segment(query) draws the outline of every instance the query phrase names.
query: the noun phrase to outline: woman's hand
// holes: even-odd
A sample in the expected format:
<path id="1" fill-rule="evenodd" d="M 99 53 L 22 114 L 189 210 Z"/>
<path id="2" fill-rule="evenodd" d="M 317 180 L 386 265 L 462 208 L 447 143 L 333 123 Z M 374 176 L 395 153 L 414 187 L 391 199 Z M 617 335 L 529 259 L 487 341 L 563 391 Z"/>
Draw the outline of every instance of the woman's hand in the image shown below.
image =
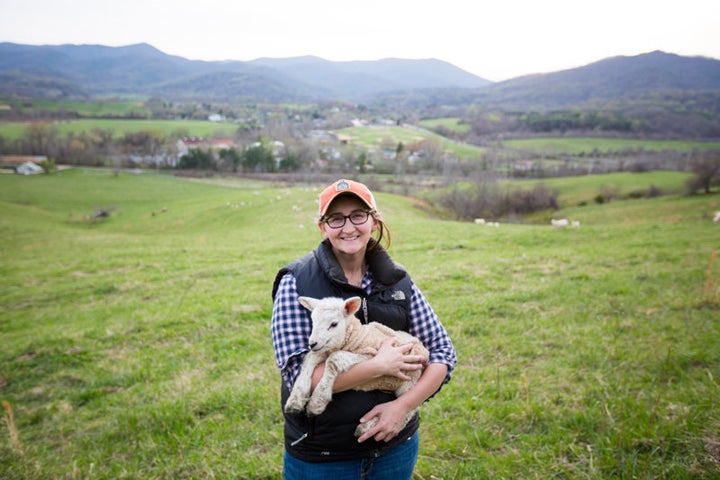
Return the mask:
<path id="1" fill-rule="evenodd" d="M 407 415 L 409 411 L 403 403 L 397 399 L 393 401 L 379 404 L 361 418 L 359 423 L 363 424 L 375 420 L 376 424 L 357 439 L 361 443 L 372 437 L 377 441 L 383 441 L 388 442 L 398 435 L 402 429 Z"/>
<path id="2" fill-rule="evenodd" d="M 398 346 L 396 339 L 387 339 L 382 344 L 376 355 L 371 359 L 379 376 L 385 375 L 394 376 L 402 380 L 411 380 L 406 372 L 423 369 L 422 357 L 415 355 L 408 355 L 413 346 L 411 343 Z"/>
<path id="3" fill-rule="evenodd" d="M 425 365 L 421 356 L 407 354 L 412 348 L 411 344 L 397 346 L 394 339 L 385 340 L 374 357 L 359 363 L 337 376 L 333 385 L 333 392 L 336 393 L 348 390 L 382 376 L 393 376 L 403 380 L 411 380 L 406 372 L 423 369 Z M 325 369 L 325 364 L 321 363 L 316 368 L 312 377 L 312 391 L 318 385 Z"/>

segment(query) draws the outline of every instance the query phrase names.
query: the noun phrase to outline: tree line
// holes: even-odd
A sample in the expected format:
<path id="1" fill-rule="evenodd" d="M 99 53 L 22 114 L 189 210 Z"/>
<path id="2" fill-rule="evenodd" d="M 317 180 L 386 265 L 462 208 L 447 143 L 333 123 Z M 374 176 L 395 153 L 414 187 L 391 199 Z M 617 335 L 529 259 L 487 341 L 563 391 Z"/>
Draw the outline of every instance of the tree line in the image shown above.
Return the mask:
<path id="1" fill-rule="evenodd" d="M 582 155 L 561 159 L 538 158 L 530 152 L 520 152 L 487 146 L 482 157 L 472 160 L 462 160 L 452 157 L 437 141 L 429 139 L 407 144 L 386 141 L 376 153 L 351 145 L 315 144 L 304 138 L 304 129 L 292 128 L 294 123 L 275 121 L 255 129 L 238 128 L 233 139 L 237 146 L 223 149 L 202 147 L 192 148 L 180 157 L 178 149 L 178 140 L 188 136 L 188 131 L 178 130 L 168 135 L 156 130 L 140 130 L 119 135 L 108 129 L 94 129 L 61 135 L 57 126 L 47 122 L 31 122 L 17 139 L 9 141 L 0 136 L 0 151 L 8 154 L 43 155 L 55 163 L 90 166 L 173 168 L 225 172 L 284 172 L 327 173 L 370 172 L 392 175 L 433 175 L 448 179 L 495 176 L 537 178 L 618 171 L 647 171 L 657 169 L 693 171 L 695 181 L 687 187 L 709 191 L 720 184 L 720 152 L 693 152 L 686 154 L 667 152 L 614 152 L 607 159 L 598 151 L 584 159 Z M 569 116 L 577 121 L 596 122 L 598 117 Z M 269 139 L 282 138 L 282 148 L 278 150 Z M 527 169 L 518 169 L 523 161 L 532 165 Z"/>
<path id="2" fill-rule="evenodd" d="M 274 152 L 267 139 L 260 135 L 246 148 L 235 147 L 219 149 L 204 147 L 191 148 L 181 156 L 176 145 L 178 141 L 188 136 L 186 131 L 179 130 L 170 135 L 154 130 L 140 130 L 116 136 L 114 131 L 106 129 L 94 129 L 61 135 L 56 125 L 44 122 L 32 122 L 17 139 L 8 142 L 0 135 L 0 151 L 10 154 L 45 156 L 54 163 L 84 166 L 101 166 L 124 167 L 153 166 L 166 168 L 199 169 L 236 172 L 240 171 L 261 172 L 293 171 L 300 168 L 300 154 L 290 151 Z"/>

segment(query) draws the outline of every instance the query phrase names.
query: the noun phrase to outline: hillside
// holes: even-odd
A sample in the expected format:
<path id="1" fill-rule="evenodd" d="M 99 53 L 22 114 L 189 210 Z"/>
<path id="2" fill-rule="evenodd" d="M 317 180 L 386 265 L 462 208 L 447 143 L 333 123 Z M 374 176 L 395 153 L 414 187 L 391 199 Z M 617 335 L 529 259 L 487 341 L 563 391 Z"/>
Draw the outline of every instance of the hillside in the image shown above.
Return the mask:
<path id="1" fill-rule="evenodd" d="M 438 89 L 415 92 L 411 95 L 384 94 L 382 100 L 387 104 L 393 105 L 397 108 L 420 108 L 428 104 L 458 106 L 473 104 L 509 111 L 548 110 L 570 108 L 613 108 L 621 104 L 658 105 L 666 101 L 677 102 L 694 110 L 705 110 L 711 114 L 720 113 L 720 60 L 702 57 L 686 57 L 658 51 L 630 57 L 621 56 L 609 58 L 580 67 L 551 73 L 529 75 L 491 84 L 484 88 L 466 89 Z"/>
<path id="2" fill-rule="evenodd" d="M 0 478 L 280 478 L 283 434 L 278 375 L 270 341 L 271 285 L 278 268 L 317 245 L 317 190 L 305 187 L 266 187 L 241 180 L 234 187 L 201 185 L 162 175 L 72 169 L 31 177 L 0 175 L 0 246 L 5 253 L 0 281 L 4 302 L 0 314 L 0 385 L 7 427 L 0 445 Z M 392 257 L 406 266 L 451 335 L 460 360 L 450 382 L 422 408 L 422 450 L 416 470 L 417 478 L 677 478 L 712 479 L 720 475 L 720 405 L 718 401 L 720 272 L 716 259 L 719 227 L 704 215 L 720 207 L 718 196 L 669 197 L 589 205 L 559 212 L 581 223 L 581 227 L 561 230 L 545 225 L 502 224 L 499 228 L 427 218 L 411 199 L 379 192 L 377 198 L 393 236 Z M 114 207 L 110 217 L 95 221 L 85 218 L 98 207 Z"/>
<path id="3" fill-rule="evenodd" d="M 113 47 L 90 45 L 31 46 L 0 42 L 0 95 L 11 98 L 87 98 L 100 95 L 148 95 L 171 99 L 190 99 L 227 102 L 266 101 L 270 102 L 336 100 L 377 103 L 395 108 L 423 108 L 429 105 L 463 106 L 476 104 L 508 110 L 538 110 L 603 105 L 631 101 L 651 105 L 667 99 L 684 107 L 715 115 L 720 108 L 720 60 L 701 57 L 686 57 L 659 51 L 629 57 L 621 56 L 609 58 L 580 67 L 552 73 L 531 75 L 494 83 L 438 59 L 385 59 L 374 61 L 335 62 L 312 56 L 276 59 L 262 58 L 251 61 L 197 61 L 166 54 L 148 44 Z"/>
<path id="4" fill-rule="evenodd" d="M 259 59 L 248 63 L 269 67 L 305 84 L 317 86 L 331 95 L 348 98 L 362 98 L 390 91 L 405 91 L 409 89 L 446 88 L 475 88 L 490 85 L 490 81 L 477 77 L 446 62 L 434 59 L 413 60 L 392 58 L 373 61 L 332 62 L 317 57 L 308 56 L 283 59 Z"/>
<path id="5" fill-rule="evenodd" d="M 490 83 L 441 60 L 411 60 L 389 59 L 372 62 L 332 62 L 315 57 L 303 57 L 287 59 L 259 59 L 251 62 L 231 61 L 194 61 L 166 54 L 146 44 L 117 47 L 85 45 L 34 46 L 0 43 L 0 89 L 0 95 L 13 98 L 65 98 L 120 94 L 154 95 L 174 99 L 186 99 L 236 101 L 307 101 L 327 99 L 361 100 L 384 91 L 423 88 L 461 88 L 482 86 Z"/>
<path id="6" fill-rule="evenodd" d="M 720 90 L 720 61 L 702 57 L 687 57 L 657 51 L 632 57 L 620 56 L 606 59 L 582 67 L 546 74 L 531 75 L 509 80 L 494 85 L 481 94 L 491 103 L 561 107 L 587 103 L 592 101 L 642 97 L 650 92 L 703 92 Z"/>

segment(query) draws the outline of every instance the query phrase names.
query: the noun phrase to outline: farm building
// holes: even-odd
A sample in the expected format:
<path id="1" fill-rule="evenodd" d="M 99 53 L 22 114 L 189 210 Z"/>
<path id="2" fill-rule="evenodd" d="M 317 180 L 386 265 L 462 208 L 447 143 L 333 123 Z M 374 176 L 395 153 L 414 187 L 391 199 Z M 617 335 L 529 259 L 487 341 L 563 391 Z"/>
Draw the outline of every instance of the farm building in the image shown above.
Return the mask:
<path id="1" fill-rule="evenodd" d="M 47 156 L 3 155 L 0 158 L 0 167 L 5 171 L 26 174 L 32 174 L 24 172 L 40 173 L 44 170 L 39 166 L 42 162 L 47 160 Z"/>
<path id="2" fill-rule="evenodd" d="M 186 137 L 177 141 L 178 158 L 180 158 L 188 153 L 190 149 L 217 150 L 222 150 L 231 148 L 235 146 L 235 143 L 230 139 L 206 139 L 202 137 Z"/>

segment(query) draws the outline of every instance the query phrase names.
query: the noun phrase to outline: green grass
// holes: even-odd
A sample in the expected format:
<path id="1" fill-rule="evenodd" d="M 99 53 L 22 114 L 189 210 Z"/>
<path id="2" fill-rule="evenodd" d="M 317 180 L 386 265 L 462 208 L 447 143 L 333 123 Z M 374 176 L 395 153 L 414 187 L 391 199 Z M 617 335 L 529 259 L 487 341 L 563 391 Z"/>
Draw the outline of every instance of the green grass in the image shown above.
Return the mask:
<path id="1" fill-rule="evenodd" d="M 232 137 L 237 129 L 237 125 L 197 120 L 169 120 L 105 119 L 82 119 L 60 122 L 54 122 L 62 136 L 69 134 L 96 129 L 113 131 L 117 139 L 125 134 L 145 130 L 161 131 L 164 135 L 169 135 L 181 130 L 186 130 L 189 135 L 211 138 L 216 134 L 225 137 Z M 12 141 L 23 135 L 28 124 L 27 122 L 0 122 L 0 135 L 7 141 Z"/>
<path id="2" fill-rule="evenodd" d="M 461 119 L 457 117 L 445 117 L 441 118 L 425 119 L 420 121 L 419 125 L 424 128 L 432 130 L 438 127 L 446 128 L 447 130 L 459 133 L 467 133 L 470 129 L 470 124 L 466 123 L 461 123 Z"/>
<path id="3" fill-rule="evenodd" d="M 451 141 L 446 138 L 428 131 L 406 127 L 394 126 L 369 126 L 365 127 L 350 127 L 334 131 L 335 133 L 350 137 L 351 142 L 364 147 L 387 148 L 394 150 L 401 141 L 405 145 L 419 142 L 423 140 L 434 140 L 443 146 L 445 150 L 462 159 L 475 160 L 481 157 L 483 149 L 473 145 Z"/>
<path id="4" fill-rule="evenodd" d="M 520 139 L 503 141 L 503 146 L 510 148 L 536 152 L 546 155 L 556 155 L 567 154 L 571 155 L 586 154 L 591 154 L 595 151 L 601 153 L 631 151 L 645 151 L 649 152 L 668 151 L 690 152 L 697 149 L 701 151 L 714 150 L 720 150 L 720 142 L 711 142 L 676 140 L 625 139 L 621 138 L 571 137 L 556 137 L 552 138 Z"/>
<path id="5" fill-rule="evenodd" d="M 550 211 L 543 211 L 526 218 L 525 223 L 537 222 L 547 224 L 550 216 L 564 215 L 568 209 L 576 206 L 596 204 L 596 197 L 603 196 L 604 201 L 615 201 L 632 199 L 645 200 L 652 188 L 661 195 L 674 195 L 683 193 L 686 189 L 686 183 L 693 175 L 687 172 L 665 171 L 650 171 L 652 172 L 634 173 L 625 172 L 606 174 L 569 177 L 549 178 L 539 180 L 517 180 L 505 181 L 499 184 L 501 189 L 513 190 L 517 189 L 530 190 L 536 185 L 541 185 L 552 191 L 557 192 L 557 200 L 560 207 L 567 210 L 559 212 Z M 447 191 L 437 190 L 424 191 L 421 195 L 431 203 L 436 202 L 437 197 Z M 449 189 L 462 188 L 471 184 L 467 182 L 449 187 Z"/>
<path id="6" fill-rule="evenodd" d="M 314 247 L 320 238 L 314 225 L 316 188 L 262 188 L 239 180 L 218 186 L 153 174 L 133 175 L 78 169 L 47 176 L 0 175 L 0 363 L 0 400 L 8 402 L 14 412 L 13 428 L 0 422 L 0 477 L 9 479 L 76 478 L 280 478 L 282 432 L 278 376 L 270 343 L 271 283 L 277 268 Z M 562 212 L 583 222 L 580 229 L 556 230 L 548 226 L 506 225 L 496 228 L 427 219 L 413 199 L 378 193 L 378 203 L 393 232 L 393 257 L 409 269 L 448 329 L 458 350 L 459 363 L 451 383 L 423 407 L 422 440 L 416 478 L 587 478 L 717 478 L 720 473 L 720 350 L 716 341 L 720 334 L 720 264 L 708 265 L 717 248 L 720 229 L 707 215 L 720 208 L 720 196 L 675 196 L 569 208 Z M 112 209 L 109 219 L 93 222 L 84 218 L 100 207 Z"/>
<path id="7" fill-rule="evenodd" d="M 30 102 L 25 102 L 21 105 L 24 110 L 31 110 L 58 111 L 62 110 L 76 113 L 83 116 L 128 116 L 132 115 L 146 117 L 151 117 L 152 111 L 141 101 L 133 102 L 127 101 L 105 100 L 94 101 L 88 102 L 76 101 L 35 100 Z"/>
<path id="8" fill-rule="evenodd" d="M 597 195 L 613 191 L 617 198 L 624 198 L 636 192 L 641 193 L 646 192 L 653 187 L 660 190 L 661 194 L 676 194 L 684 192 L 687 180 L 691 178 L 692 174 L 684 172 L 666 171 L 653 171 L 640 173 L 618 173 L 560 178 L 550 178 L 541 180 L 515 181 L 507 182 L 511 187 L 529 188 L 529 185 L 540 184 L 558 192 L 558 198 L 561 204 L 567 206 L 573 206 L 583 202 L 592 203 Z"/>

